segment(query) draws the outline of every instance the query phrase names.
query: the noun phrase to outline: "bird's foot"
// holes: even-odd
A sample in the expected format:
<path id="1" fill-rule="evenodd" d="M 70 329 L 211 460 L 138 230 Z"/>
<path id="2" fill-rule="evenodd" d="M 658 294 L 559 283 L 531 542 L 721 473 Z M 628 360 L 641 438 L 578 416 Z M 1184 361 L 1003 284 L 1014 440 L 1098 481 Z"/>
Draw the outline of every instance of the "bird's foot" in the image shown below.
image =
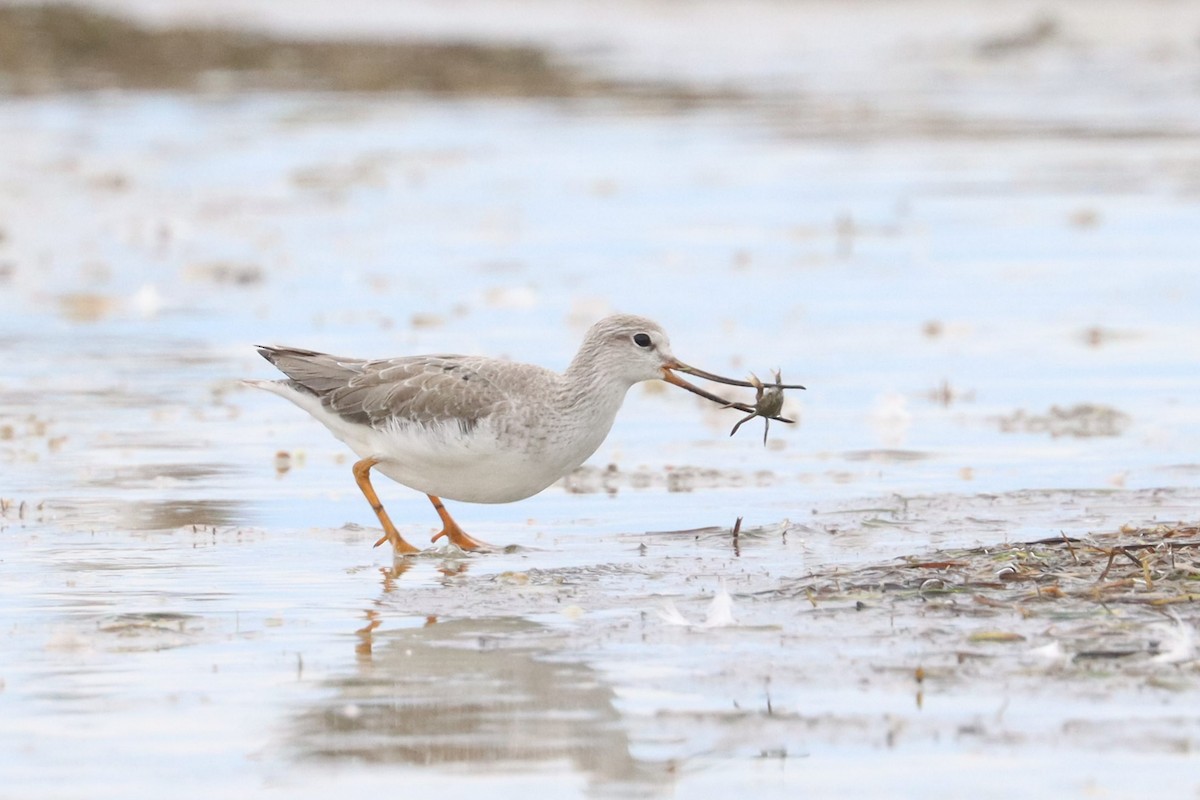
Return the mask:
<path id="1" fill-rule="evenodd" d="M 419 553 L 421 549 L 406 541 L 393 526 L 386 526 L 384 535 L 377 540 L 373 546 L 378 547 L 386 542 L 391 542 L 395 555 L 409 555 Z"/>
<path id="2" fill-rule="evenodd" d="M 472 537 L 451 521 L 438 533 L 432 537 L 431 541 L 436 542 L 443 537 L 447 537 L 451 543 L 465 551 L 492 550 L 496 549 L 492 545 Z"/>

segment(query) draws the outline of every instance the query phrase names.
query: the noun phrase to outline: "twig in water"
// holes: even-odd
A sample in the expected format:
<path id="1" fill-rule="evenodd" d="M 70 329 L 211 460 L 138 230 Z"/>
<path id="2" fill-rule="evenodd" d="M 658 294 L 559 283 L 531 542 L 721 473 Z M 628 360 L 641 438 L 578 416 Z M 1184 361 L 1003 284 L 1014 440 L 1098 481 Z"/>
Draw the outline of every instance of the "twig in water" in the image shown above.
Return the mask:
<path id="1" fill-rule="evenodd" d="M 1062 539 L 1074 561 L 1075 564 L 1080 564 L 1079 559 L 1072 545 L 1071 540 L 1065 533 L 1065 531 L 1060 531 Z"/>

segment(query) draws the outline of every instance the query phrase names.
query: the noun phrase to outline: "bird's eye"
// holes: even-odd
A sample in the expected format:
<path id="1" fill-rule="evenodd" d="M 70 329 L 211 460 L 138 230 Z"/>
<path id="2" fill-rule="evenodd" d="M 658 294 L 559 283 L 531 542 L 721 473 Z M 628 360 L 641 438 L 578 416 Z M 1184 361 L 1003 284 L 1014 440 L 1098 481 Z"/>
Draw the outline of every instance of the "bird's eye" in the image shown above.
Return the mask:
<path id="1" fill-rule="evenodd" d="M 650 348 L 652 345 L 651 337 L 645 333 L 638 333 L 633 336 L 633 340 L 636 345 L 643 348 Z"/>

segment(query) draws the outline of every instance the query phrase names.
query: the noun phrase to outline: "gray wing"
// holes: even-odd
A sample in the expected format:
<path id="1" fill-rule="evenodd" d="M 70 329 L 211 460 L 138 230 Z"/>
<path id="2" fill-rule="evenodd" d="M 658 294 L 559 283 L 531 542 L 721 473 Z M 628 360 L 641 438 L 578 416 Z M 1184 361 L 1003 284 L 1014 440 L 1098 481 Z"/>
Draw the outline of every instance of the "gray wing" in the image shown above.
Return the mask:
<path id="1" fill-rule="evenodd" d="M 381 360 L 343 358 L 296 348 L 259 347 L 259 352 L 289 378 L 293 385 L 318 397 L 324 406 L 348 421 L 378 427 L 399 422 L 426 424 L 438 422 L 456 422 L 465 430 L 470 430 L 508 401 L 508 394 L 491 379 L 493 362 L 487 359 L 451 355 L 405 357 Z"/>

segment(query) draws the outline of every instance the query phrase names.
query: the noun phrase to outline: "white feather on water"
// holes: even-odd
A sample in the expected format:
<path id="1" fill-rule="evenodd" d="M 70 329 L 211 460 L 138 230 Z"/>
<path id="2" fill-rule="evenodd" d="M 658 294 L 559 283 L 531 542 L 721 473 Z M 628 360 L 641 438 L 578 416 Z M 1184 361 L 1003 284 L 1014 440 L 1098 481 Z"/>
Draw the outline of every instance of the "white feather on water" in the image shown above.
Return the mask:
<path id="1" fill-rule="evenodd" d="M 678 609 L 672 600 L 665 601 L 657 610 L 658 617 L 667 624 L 673 626 L 706 629 L 735 626 L 736 622 L 733 612 L 733 600 L 723 583 L 712 599 L 707 609 L 704 621 L 694 623 L 687 619 Z"/>

